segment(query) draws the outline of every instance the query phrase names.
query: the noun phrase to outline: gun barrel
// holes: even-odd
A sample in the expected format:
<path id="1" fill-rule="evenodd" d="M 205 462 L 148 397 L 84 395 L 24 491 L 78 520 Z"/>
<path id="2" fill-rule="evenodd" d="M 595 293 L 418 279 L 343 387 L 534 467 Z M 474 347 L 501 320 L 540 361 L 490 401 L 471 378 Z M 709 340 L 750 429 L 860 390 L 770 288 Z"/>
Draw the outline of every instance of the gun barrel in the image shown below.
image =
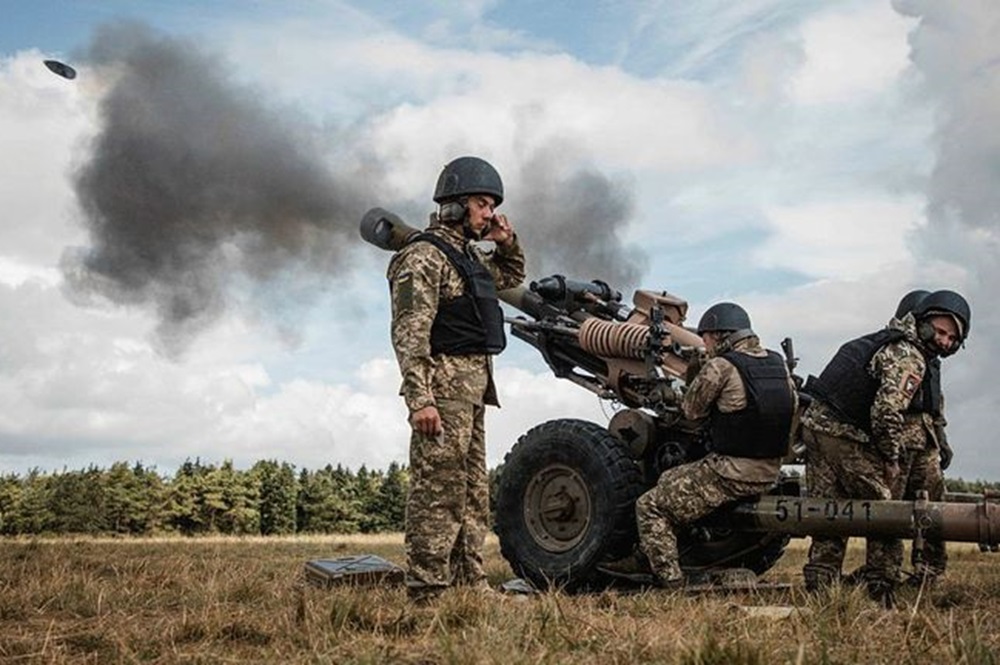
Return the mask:
<path id="1" fill-rule="evenodd" d="M 518 286 L 513 288 L 499 291 L 498 294 L 499 299 L 524 313 L 537 319 L 542 318 L 544 314 L 547 304 L 542 297 L 523 286 Z"/>
<path id="2" fill-rule="evenodd" d="M 561 275 L 554 275 L 530 283 L 530 289 L 549 302 L 567 304 L 576 300 L 585 300 L 588 296 L 606 301 L 621 301 L 621 293 L 613 289 L 606 283 L 599 280 L 585 282 L 569 279 Z"/>
<path id="3" fill-rule="evenodd" d="M 826 536 L 841 537 L 860 536 L 884 538 L 914 538 L 920 530 L 923 535 L 947 541 L 970 542 L 993 546 L 1000 544 L 1000 505 L 988 500 L 974 503 L 963 503 L 918 501 L 887 501 L 852 499 L 835 499 L 777 496 L 767 495 L 756 501 L 738 504 L 726 517 L 726 524 L 742 530 L 776 532 L 797 536 Z"/>

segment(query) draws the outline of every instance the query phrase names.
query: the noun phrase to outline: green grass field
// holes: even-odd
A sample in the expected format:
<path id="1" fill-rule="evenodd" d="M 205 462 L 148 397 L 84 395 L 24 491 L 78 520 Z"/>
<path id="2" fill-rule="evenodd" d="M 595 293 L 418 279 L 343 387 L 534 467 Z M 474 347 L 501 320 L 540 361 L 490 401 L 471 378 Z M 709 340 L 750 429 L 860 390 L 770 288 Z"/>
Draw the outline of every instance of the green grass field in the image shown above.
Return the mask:
<path id="1" fill-rule="evenodd" d="M 897 610 L 881 610 L 858 589 L 840 589 L 819 597 L 803 593 L 800 573 L 808 541 L 796 540 L 765 580 L 792 583 L 791 590 L 687 595 L 650 590 L 638 593 L 607 592 L 573 596 L 552 592 L 533 597 L 489 595 L 453 590 L 432 607 L 409 606 L 402 588 L 336 588 L 328 591 L 301 585 L 300 576 L 305 560 L 371 553 L 403 563 L 401 535 L 234 539 L 114 539 L 0 540 L 0 663 L 571 663 L 578 664 L 639 663 L 998 663 L 1000 654 L 1000 555 L 983 554 L 971 545 L 952 545 L 949 577 L 929 592 L 906 591 Z M 499 584 L 512 575 L 492 539 L 487 553 L 490 581 Z M 863 547 L 859 544 L 850 551 L 848 567 L 859 564 Z"/>

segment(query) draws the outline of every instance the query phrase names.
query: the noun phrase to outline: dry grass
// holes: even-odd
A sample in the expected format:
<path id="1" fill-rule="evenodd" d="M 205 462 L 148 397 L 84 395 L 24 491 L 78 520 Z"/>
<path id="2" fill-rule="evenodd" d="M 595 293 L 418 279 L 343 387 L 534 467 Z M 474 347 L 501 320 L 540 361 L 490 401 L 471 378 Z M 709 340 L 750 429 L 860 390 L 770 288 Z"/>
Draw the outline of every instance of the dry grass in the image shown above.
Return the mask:
<path id="1" fill-rule="evenodd" d="M 898 610 L 880 610 L 859 591 L 848 588 L 815 598 L 802 593 L 800 572 L 806 545 L 798 540 L 767 579 L 794 582 L 790 591 L 688 596 L 653 591 L 631 594 L 610 592 L 576 597 L 551 592 L 534 598 L 485 596 L 453 590 L 434 607 L 413 608 L 400 588 L 307 589 L 296 583 L 305 560 L 371 552 L 398 562 L 403 560 L 401 537 L 350 537 L 279 539 L 205 539 L 0 541 L 0 663 L 226 662 L 297 663 L 687 663 L 997 663 L 1000 659 L 999 560 L 967 546 L 953 546 L 950 577 L 930 593 L 907 592 Z M 490 580 L 498 584 L 511 576 L 492 541 L 488 558 Z M 759 615 L 755 607 L 795 608 L 783 618 Z M 860 550 L 852 550 L 849 565 L 858 563 Z"/>

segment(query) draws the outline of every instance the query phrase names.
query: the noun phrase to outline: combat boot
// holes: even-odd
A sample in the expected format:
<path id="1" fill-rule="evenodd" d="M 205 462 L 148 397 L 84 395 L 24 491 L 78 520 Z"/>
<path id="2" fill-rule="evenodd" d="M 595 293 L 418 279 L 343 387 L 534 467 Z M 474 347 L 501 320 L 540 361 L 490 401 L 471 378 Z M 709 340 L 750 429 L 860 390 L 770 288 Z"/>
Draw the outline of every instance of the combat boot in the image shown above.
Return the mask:
<path id="1" fill-rule="evenodd" d="M 886 609 L 893 609 L 896 605 L 896 597 L 895 592 L 896 588 L 896 584 L 890 580 L 884 579 L 869 579 L 866 584 L 869 597 Z"/>
<path id="2" fill-rule="evenodd" d="M 636 550 L 631 554 L 618 560 L 601 563 L 596 566 L 596 570 L 612 578 L 623 580 L 642 585 L 658 585 L 658 579 L 653 570 L 647 557 L 640 550 Z"/>
<path id="3" fill-rule="evenodd" d="M 910 573 L 903 583 L 908 588 L 929 590 L 935 586 L 939 576 L 929 571 L 918 572 Z"/>
<path id="4" fill-rule="evenodd" d="M 864 585 L 866 583 L 867 567 L 863 565 L 841 577 L 841 583 L 846 586 L 856 587 Z"/>
<path id="5" fill-rule="evenodd" d="M 804 566 L 803 571 L 803 575 L 805 590 L 810 593 L 822 593 L 841 582 L 841 576 L 839 571 L 822 564 L 809 563 Z M 855 570 L 855 575 L 859 572 Z"/>

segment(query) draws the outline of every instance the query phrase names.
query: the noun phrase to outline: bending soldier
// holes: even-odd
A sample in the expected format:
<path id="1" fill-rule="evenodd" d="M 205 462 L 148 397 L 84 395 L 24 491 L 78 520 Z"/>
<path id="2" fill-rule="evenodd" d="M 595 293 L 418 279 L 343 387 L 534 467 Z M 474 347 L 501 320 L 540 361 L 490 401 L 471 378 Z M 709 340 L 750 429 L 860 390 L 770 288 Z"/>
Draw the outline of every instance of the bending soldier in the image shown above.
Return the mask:
<path id="1" fill-rule="evenodd" d="M 950 465 L 953 455 L 946 433 L 947 421 L 944 414 L 945 399 L 941 389 L 941 358 L 952 354 L 956 349 L 943 349 L 931 343 L 925 384 L 921 389 L 926 397 L 917 400 L 926 408 L 912 408 L 907 412 L 905 443 L 910 443 L 901 466 L 901 481 L 893 497 L 914 500 L 918 491 L 925 490 L 930 501 L 943 501 L 945 491 L 944 472 Z M 947 562 L 946 542 L 933 538 L 925 538 L 922 548 L 914 547 L 911 552 L 911 563 L 914 573 L 910 580 L 920 583 L 931 582 L 945 573 Z M 952 300 L 951 292 L 938 292 L 934 294 L 928 294 L 911 308 L 911 315 L 921 319 L 921 325 L 934 309 L 936 301 L 942 299 Z M 968 334 L 971 312 L 964 306 L 966 322 L 962 337 Z M 902 560 L 901 544 L 896 558 Z M 902 328 L 902 317 L 897 311 L 897 317 Z M 962 302 L 956 302 L 957 307 L 962 310 Z"/>
<path id="2" fill-rule="evenodd" d="M 519 285 L 524 280 L 524 256 L 508 219 L 494 210 L 505 198 L 501 178 L 491 165 L 477 157 L 460 157 L 447 164 L 439 176 L 433 198 L 440 207 L 425 231 L 415 237 L 393 257 L 388 270 L 392 299 L 392 341 L 402 376 L 401 394 L 409 411 L 411 484 L 406 511 L 407 589 L 412 600 L 429 601 L 452 584 L 488 588 L 482 562 L 483 541 L 488 528 L 488 480 L 486 464 L 484 422 L 485 404 L 498 406 L 490 356 L 502 352 L 506 342 L 497 291 Z M 488 255 L 471 243 L 478 240 L 494 240 L 497 248 Z"/>
<path id="3" fill-rule="evenodd" d="M 732 303 L 719 303 L 709 308 L 700 320 L 697 331 L 703 338 L 710 358 L 689 385 L 682 402 L 683 412 L 688 419 L 706 422 L 711 434 L 710 453 L 700 460 L 665 470 L 655 486 L 640 497 L 635 507 L 640 540 L 640 551 L 631 557 L 598 567 L 604 573 L 643 582 L 643 569 L 652 571 L 655 583 L 668 588 L 682 585 L 684 581 L 677 544 L 677 530 L 730 501 L 767 492 L 777 481 L 782 461 L 787 452 L 797 401 L 795 389 L 783 358 L 777 353 L 762 348 L 744 308 Z"/>
<path id="4" fill-rule="evenodd" d="M 922 489 L 931 501 L 942 501 L 945 492 L 943 472 L 950 464 L 953 454 L 946 437 L 943 395 L 941 391 L 940 356 L 933 354 L 927 357 L 926 377 L 921 388 L 936 398 L 937 407 L 926 413 L 918 407 L 910 406 L 904 415 L 904 430 L 900 466 L 900 475 L 892 491 L 893 499 L 914 500 Z M 926 538 L 921 548 L 915 543 L 911 550 L 911 563 L 914 573 L 908 580 L 913 583 L 932 582 L 946 571 L 947 555 L 945 542 L 935 538 Z M 913 315 L 922 299 L 932 292 L 925 290 L 915 290 L 908 293 L 900 300 L 895 314 L 888 324 L 889 329 L 904 329 L 904 318 Z M 849 574 L 848 579 L 853 582 L 864 582 L 866 571 L 863 567 Z M 901 542 L 892 549 L 894 559 L 901 565 L 903 555 Z M 922 405 L 922 400 L 914 400 Z"/>
<path id="5" fill-rule="evenodd" d="M 899 497 L 909 489 L 915 492 L 919 483 L 929 489 L 933 479 L 919 478 L 921 471 L 932 472 L 931 461 L 939 468 L 938 452 L 943 424 L 939 376 L 935 377 L 935 358 L 956 352 L 968 334 L 971 312 L 965 299 L 953 291 L 936 291 L 922 298 L 911 313 L 894 319 L 887 328 L 843 344 L 817 380 L 812 377 L 804 389 L 815 398 L 802 417 L 803 437 L 807 446 L 807 488 L 810 496 L 883 500 Z M 867 539 L 864 580 L 872 597 L 890 606 L 900 574 L 902 547 L 898 539 Z M 807 590 L 817 590 L 838 580 L 848 539 L 814 536 L 803 572 Z M 905 476 L 900 472 L 901 464 L 906 468 Z"/>

